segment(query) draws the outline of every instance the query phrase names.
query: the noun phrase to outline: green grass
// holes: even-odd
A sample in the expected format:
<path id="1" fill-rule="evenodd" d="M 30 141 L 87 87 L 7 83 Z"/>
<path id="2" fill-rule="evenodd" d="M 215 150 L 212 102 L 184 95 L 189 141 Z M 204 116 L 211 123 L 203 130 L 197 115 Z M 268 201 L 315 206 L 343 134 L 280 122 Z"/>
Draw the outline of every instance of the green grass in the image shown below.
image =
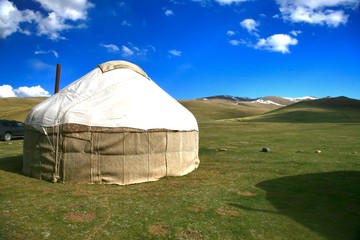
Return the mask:
<path id="1" fill-rule="evenodd" d="M 0 143 L 0 239 L 335 239 L 360 239 L 360 123 L 304 123 L 242 122 L 230 120 L 211 120 L 208 116 L 209 109 L 200 108 L 195 114 L 204 120 L 199 122 L 200 130 L 200 165 L 198 169 L 184 177 L 168 177 L 155 182 L 125 186 L 64 184 L 55 184 L 27 177 L 21 174 L 22 160 L 22 140 Z M 268 154 L 260 151 L 262 147 L 268 147 L 272 150 Z M 230 113 L 223 118 L 232 118 Z M 322 150 L 318 155 L 314 150 Z"/>

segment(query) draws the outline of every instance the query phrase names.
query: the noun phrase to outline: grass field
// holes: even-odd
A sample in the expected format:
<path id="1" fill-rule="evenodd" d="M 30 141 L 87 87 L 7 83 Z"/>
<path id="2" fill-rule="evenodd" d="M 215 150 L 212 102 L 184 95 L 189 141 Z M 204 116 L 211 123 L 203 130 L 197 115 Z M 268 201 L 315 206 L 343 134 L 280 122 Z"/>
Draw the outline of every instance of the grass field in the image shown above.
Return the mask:
<path id="1" fill-rule="evenodd" d="M 186 102 L 187 107 L 193 111 L 199 121 L 200 131 L 200 165 L 198 169 L 186 176 L 165 178 L 155 182 L 125 186 L 64 184 L 55 184 L 26 177 L 21 174 L 22 160 L 22 140 L 0 143 L 0 239 L 335 239 L 360 239 L 360 123 L 355 121 L 310 122 L 282 121 L 246 121 L 245 114 L 228 111 L 228 106 L 223 108 L 209 104 L 207 107 L 192 106 L 192 102 Z M 353 119 L 360 116 L 360 111 L 351 109 Z M 262 147 L 268 147 L 272 150 L 267 154 L 260 151 Z M 314 152 L 321 149 L 321 153 Z"/>

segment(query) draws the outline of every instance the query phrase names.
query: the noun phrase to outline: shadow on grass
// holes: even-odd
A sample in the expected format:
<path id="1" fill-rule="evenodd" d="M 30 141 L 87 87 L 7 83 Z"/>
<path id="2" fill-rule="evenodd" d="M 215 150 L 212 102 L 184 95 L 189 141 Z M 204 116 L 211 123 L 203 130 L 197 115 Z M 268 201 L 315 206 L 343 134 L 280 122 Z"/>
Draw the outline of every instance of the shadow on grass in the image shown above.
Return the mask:
<path id="1" fill-rule="evenodd" d="M 0 170 L 15 173 L 22 175 L 23 156 L 24 155 L 20 155 L 16 156 L 0 158 Z"/>
<path id="2" fill-rule="evenodd" d="M 266 191 L 266 199 L 278 210 L 278 214 L 282 214 L 291 218 L 310 229 L 319 233 L 328 239 L 355 239 L 360 240 L 360 171 L 338 171 L 334 172 L 307 174 L 303 175 L 284 177 L 262 182 L 256 185 Z"/>
<path id="3" fill-rule="evenodd" d="M 360 116 L 358 112 L 352 111 L 354 112 L 336 111 L 321 112 L 309 111 L 298 110 L 296 111 L 287 112 L 281 113 L 268 115 L 264 115 L 259 118 L 255 118 L 254 120 L 247 120 L 250 122 L 269 122 L 290 123 L 348 123 L 360 123 Z"/>

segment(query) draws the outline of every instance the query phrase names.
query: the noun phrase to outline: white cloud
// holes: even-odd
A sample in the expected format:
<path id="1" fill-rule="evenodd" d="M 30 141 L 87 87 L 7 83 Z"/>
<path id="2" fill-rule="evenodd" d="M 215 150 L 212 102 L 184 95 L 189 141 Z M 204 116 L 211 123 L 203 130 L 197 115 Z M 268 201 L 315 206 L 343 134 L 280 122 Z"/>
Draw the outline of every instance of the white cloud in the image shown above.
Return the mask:
<path id="1" fill-rule="evenodd" d="M 15 32 L 18 31 L 17 27 L 19 24 L 21 20 L 21 13 L 12 2 L 0 0 L 0 36 L 1 38 L 5 38 Z"/>
<path id="2" fill-rule="evenodd" d="M 337 27 L 342 24 L 346 24 L 348 20 L 349 15 L 345 13 L 345 9 L 355 9 L 359 6 L 360 0 L 276 0 L 280 7 L 281 16 L 286 20 L 293 22 L 303 22 L 311 24 L 326 25 L 332 27 Z"/>
<path id="3" fill-rule="evenodd" d="M 246 29 L 249 33 L 253 33 L 253 32 L 257 31 L 257 27 L 260 25 L 253 19 L 246 19 L 241 22 L 240 23 L 241 26 Z"/>
<path id="4" fill-rule="evenodd" d="M 255 49 L 266 50 L 276 52 L 280 52 L 284 54 L 286 53 L 290 53 L 289 48 L 292 45 L 297 45 L 298 41 L 298 40 L 286 34 L 276 34 L 266 38 L 267 39 L 262 38 L 256 43 L 254 47 Z"/>
<path id="5" fill-rule="evenodd" d="M 121 53 L 124 58 L 135 57 L 147 57 L 149 53 L 156 52 L 156 48 L 154 46 L 150 45 L 148 45 L 144 47 L 138 47 L 133 44 L 134 43 L 128 42 L 127 44 L 122 46 L 121 49 Z"/>
<path id="6" fill-rule="evenodd" d="M 167 9 L 166 11 L 165 9 L 165 14 L 166 16 L 170 16 L 174 15 L 174 12 L 171 10 Z"/>
<path id="7" fill-rule="evenodd" d="M 247 0 L 216 0 L 216 2 L 217 2 L 221 5 L 230 5 L 234 3 L 239 3 L 249 1 Z"/>
<path id="8" fill-rule="evenodd" d="M 346 24 L 348 19 L 348 15 L 347 15 L 341 10 L 323 10 L 317 11 L 312 9 L 301 7 L 295 8 L 281 8 L 280 10 L 286 20 L 289 20 L 295 22 L 304 22 L 312 24 L 327 25 L 332 27 L 336 27 L 342 24 Z"/>
<path id="9" fill-rule="evenodd" d="M 13 89 L 13 87 L 9 85 L 3 85 L 1 86 L 0 87 L 0 98 L 15 97 L 46 97 L 50 96 L 49 92 L 43 89 L 40 85 L 36 86 L 28 87 L 25 86 L 17 88 L 18 89 Z"/>
<path id="10" fill-rule="evenodd" d="M 19 87 L 18 89 L 14 89 L 14 93 L 15 93 L 17 97 L 41 97 L 50 96 L 49 92 L 45 90 L 39 85 L 38 86 L 26 87 Z"/>
<path id="11" fill-rule="evenodd" d="M 236 33 L 234 31 L 230 30 L 228 30 L 227 33 L 228 36 L 234 36 Z"/>
<path id="12" fill-rule="evenodd" d="M 132 56 L 134 55 L 134 51 L 127 47 L 128 46 L 123 45 L 122 48 L 122 53 L 123 57 L 127 57 Z"/>
<path id="13" fill-rule="evenodd" d="M 56 57 L 54 58 L 58 58 L 58 53 L 54 50 L 42 51 L 44 50 L 40 50 L 33 52 L 37 55 L 44 54 L 52 54 Z"/>
<path id="14" fill-rule="evenodd" d="M 353 7 L 357 7 L 359 4 L 359 0 L 277 0 L 277 3 L 281 5 L 286 5 L 303 6 L 308 7 L 312 9 L 317 9 L 329 7 L 346 6 Z"/>
<path id="15" fill-rule="evenodd" d="M 233 46 L 237 46 L 244 45 L 248 47 L 254 48 L 254 43 L 253 45 L 250 41 L 242 39 L 236 40 L 238 39 L 232 39 L 234 40 L 230 40 L 229 43 L 229 44 Z"/>
<path id="16" fill-rule="evenodd" d="M 169 50 L 168 52 L 173 56 L 180 57 L 182 53 L 181 51 L 175 50 Z"/>
<path id="17" fill-rule="evenodd" d="M 40 12 L 31 9 L 19 10 L 14 3 L 7 0 L 0 0 L 0 38 L 5 38 L 14 33 L 19 32 L 28 35 L 32 33 L 30 29 L 23 29 L 22 23 L 30 23 L 30 27 L 37 29 L 37 35 L 44 35 L 54 40 L 65 39 L 61 34 L 62 31 L 75 28 L 83 28 L 84 24 L 78 24 L 78 21 L 87 19 L 87 13 L 88 9 L 94 6 L 87 0 L 64 0 L 60 1 L 44 0 L 35 0 L 46 12 L 46 16 L 43 16 Z"/>
<path id="18" fill-rule="evenodd" d="M 29 31 L 20 27 L 20 24 L 24 22 L 29 22 L 29 23 L 37 20 L 40 18 L 39 14 L 29 10 L 26 10 L 22 11 L 18 10 L 14 3 L 11 2 L 7 0 L 0 0 L 0 38 L 5 38 L 9 36 L 14 33 L 19 32 L 29 35 Z"/>
<path id="19" fill-rule="evenodd" d="M 49 0 L 34 0 L 36 1 L 46 10 L 49 12 L 53 12 L 54 13 L 58 16 L 63 19 L 68 19 L 74 21 L 87 19 L 87 10 L 92 7 L 94 7 L 94 5 L 87 0 L 63 0 L 59 1 Z"/>
<path id="20" fill-rule="evenodd" d="M 65 37 L 62 37 L 60 33 L 61 31 L 72 28 L 72 26 L 68 24 L 65 23 L 65 19 L 59 17 L 56 13 L 52 12 L 46 18 L 42 18 L 42 19 L 38 21 L 38 35 L 44 35 L 48 36 L 51 40 L 65 39 Z"/>
<path id="21" fill-rule="evenodd" d="M 234 46 L 237 46 L 241 44 L 241 41 L 237 40 L 230 40 L 229 43 Z"/>
<path id="22" fill-rule="evenodd" d="M 13 90 L 12 86 L 8 85 L 4 85 L 0 86 L 0 98 L 16 97 L 16 96 Z"/>
<path id="23" fill-rule="evenodd" d="M 294 35 L 292 36 L 297 36 L 303 32 L 299 30 L 293 30 L 289 32 L 291 33 L 290 34 Z"/>
<path id="24" fill-rule="evenodd" d="M 118 52 L 120 50 L 118 46 L 114 44 L 101 44 L 99 45 L 105 48 L 110 52 Z"/>

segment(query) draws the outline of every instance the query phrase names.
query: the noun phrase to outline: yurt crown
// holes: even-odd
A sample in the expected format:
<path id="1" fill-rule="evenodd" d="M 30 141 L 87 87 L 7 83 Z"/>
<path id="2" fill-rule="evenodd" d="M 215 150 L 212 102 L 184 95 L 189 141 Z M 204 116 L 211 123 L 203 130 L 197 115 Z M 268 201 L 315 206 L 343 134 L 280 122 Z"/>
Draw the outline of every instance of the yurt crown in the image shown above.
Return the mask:
<path id="1" fill-rule="evenodd" d="M 133 70 L 134 71 L 149 79 L 148 75 L 138 66 L 132 63 L 125 61 L 119 60 L 115 60 L 117 61 L 110 61 L 103 63 L 98 66 L 101 70 L 104 73 L 112 70 L 124 68 Z"/>

